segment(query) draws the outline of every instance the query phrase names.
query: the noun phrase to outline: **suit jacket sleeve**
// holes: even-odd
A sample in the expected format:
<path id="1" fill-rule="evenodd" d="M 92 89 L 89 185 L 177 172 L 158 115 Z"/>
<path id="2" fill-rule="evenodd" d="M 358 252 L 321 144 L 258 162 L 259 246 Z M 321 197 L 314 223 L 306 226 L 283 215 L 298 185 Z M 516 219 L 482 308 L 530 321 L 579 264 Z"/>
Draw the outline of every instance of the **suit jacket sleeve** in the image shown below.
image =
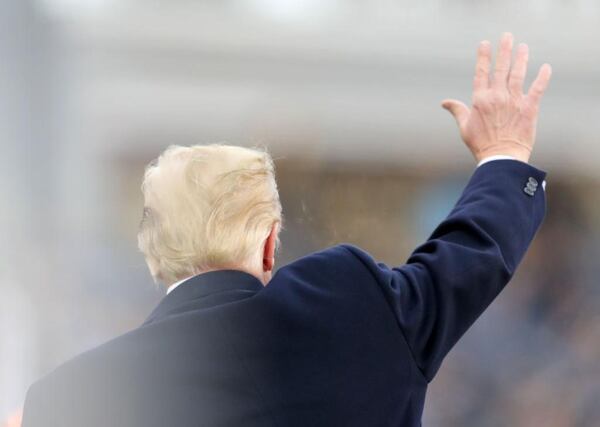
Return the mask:
<path id="1" fill-rule="evenodd" d="M 477 168 L 457 203 L 449 215 L 435 230 L 428 240 L 414 251 L 405 265 L 394 268 L 375 262 L 368 254 L 353 246 L 345 246 L 366 266 L 382 289 L 389 305 L 393 311 L 416 364 L 426 379 L 430 381 L 438 370 L 442 359 L 509 281 L 523 257 L 543 219 L 545 211 L 545 195 L 541 185 L 546 173 L 525 163 L 511 160 L 499 160 L 487 163 Z M 531 177 L 540 184 L 532 195 L 524 190 Z"/>

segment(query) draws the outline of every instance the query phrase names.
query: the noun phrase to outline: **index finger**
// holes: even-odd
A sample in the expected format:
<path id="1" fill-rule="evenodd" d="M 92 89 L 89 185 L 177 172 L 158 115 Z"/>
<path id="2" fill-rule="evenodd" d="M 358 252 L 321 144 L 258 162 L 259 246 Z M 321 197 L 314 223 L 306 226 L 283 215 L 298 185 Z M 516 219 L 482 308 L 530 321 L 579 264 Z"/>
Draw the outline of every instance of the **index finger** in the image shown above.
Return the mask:
<path id="1" fill-rule="evenodd" d="M 473 85 L 475 91 L 489 88 L 489 78 L 491 59 L 491 46 L 489 41 L 485 40 L 480 43 L 478 47 L 475 74 Z"/>

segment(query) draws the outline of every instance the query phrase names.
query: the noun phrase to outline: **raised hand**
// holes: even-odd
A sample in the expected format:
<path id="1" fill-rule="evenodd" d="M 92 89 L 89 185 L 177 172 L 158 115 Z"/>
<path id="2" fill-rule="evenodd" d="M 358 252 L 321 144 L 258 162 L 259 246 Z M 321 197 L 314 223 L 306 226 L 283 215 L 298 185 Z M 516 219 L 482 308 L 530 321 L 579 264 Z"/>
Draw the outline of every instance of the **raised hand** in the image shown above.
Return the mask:
<path id="1" fill-rule="evenodd" d="M 459 101 L 450 99 L 442 101 L 442 106 L 452 114 L 458 123 L 462 139 L 478 161 L 493 155 L 507 155 L 528 163 L 535 141 L 537 123 L 540 101 L 549 83 L 552 71 L 550 65 L 544 63 L 526 95 L 523 91 L 523 87 L 526 74 L 529 53 L 527 44 L 519 44 L 516 57 L 512 66 L 513 35 L 506 32 L 502 37 L 497 55 L 493 76 L 490 76 L 491 62 L 491 47 L 489 41 L 482 41 L 479 46 L 473 88 L 472 108 Z"/>

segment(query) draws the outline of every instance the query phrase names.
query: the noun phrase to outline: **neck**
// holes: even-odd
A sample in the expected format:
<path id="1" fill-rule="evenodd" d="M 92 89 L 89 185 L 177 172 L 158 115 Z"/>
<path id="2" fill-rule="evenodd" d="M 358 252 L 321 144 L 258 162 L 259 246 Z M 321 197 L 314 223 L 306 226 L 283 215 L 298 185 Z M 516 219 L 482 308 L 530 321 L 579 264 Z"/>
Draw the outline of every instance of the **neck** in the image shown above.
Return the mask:
<path id="1" fill-rule="evenodd" d="M 226 267 L 228 268 L 214 269 L 209 269 L 203 270 L 192 275 L 178 278 L 178 280 L 167 285 L 167 289 L 166 293 L 168 294 L 172 291 L 178 286 L 192 277 L 213 271 L 224 270 L 234 270 L 243 271 L 252 275 L 256 277 L 265 287 L 271 279 L 272 275 L 272 271 L 260 271 L 263 269 L 257 269 L 251 270 L 247 268 L 243 267 Z"/>

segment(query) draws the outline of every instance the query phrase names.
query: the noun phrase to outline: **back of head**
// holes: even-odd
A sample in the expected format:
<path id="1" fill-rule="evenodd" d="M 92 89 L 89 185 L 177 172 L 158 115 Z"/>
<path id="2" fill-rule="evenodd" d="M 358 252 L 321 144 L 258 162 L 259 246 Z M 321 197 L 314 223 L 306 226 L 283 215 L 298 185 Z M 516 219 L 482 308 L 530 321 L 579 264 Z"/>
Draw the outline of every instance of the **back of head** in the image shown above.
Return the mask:
<path id="1" fill-rule="evenodd" d="M 275 179 L 272 159 L 266 151 L 226 145 L 214 144 L 187 147 L 171 146 L 146 168 L 142 190 L 144 197 L 144 213 L 138 236 L 138 245 L 145 257 L 154 279 L 169 284 L 186 277 L 202 272 L 216 269 L 249 267 L 260 261 L 260 250 L 274 223 L 281 221 L 281 208 Z"/>

